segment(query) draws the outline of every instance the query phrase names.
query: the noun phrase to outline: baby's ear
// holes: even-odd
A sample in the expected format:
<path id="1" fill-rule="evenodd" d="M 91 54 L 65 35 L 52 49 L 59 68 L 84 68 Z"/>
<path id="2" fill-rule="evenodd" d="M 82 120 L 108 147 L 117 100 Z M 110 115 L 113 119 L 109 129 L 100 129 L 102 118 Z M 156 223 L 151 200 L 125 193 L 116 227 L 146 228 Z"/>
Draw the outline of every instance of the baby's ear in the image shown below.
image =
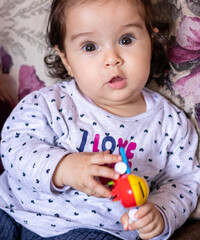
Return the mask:
<path id="1" fill-rule="evenodd" d="M 160 30 L 156 27 L 154 27 L 153 30 L 154 33 L 158 33 L 159 31 Z"/>
<path id="2" fill-rule="evenodd" d="M 159 29 L 156 27 L 153 28 L 152 38 L 154 38 L 155 35 L 159 33 Z"/>
<path id="3" fill-rule="evenodd" d="M 68 65 L 68 61 L 67 61 L 65 53 L 61 52 L 59 48 L 58 49 L 58 45 L 57 44 L 54 48 L 57 53 L 61 59 L 62 62 L 65 67 Z"/>
<path id="4" fill-rule="evenodd" d="M 61 60 L 67 71 L 69 76 L 73 77 L 73 74 L 71 68 L 69 64 L 65 53 L 61 52 L 59 48 L 58 49 L 58 45 L 57 44 L 54 48 L 57 53 L 61 59 Z"/>

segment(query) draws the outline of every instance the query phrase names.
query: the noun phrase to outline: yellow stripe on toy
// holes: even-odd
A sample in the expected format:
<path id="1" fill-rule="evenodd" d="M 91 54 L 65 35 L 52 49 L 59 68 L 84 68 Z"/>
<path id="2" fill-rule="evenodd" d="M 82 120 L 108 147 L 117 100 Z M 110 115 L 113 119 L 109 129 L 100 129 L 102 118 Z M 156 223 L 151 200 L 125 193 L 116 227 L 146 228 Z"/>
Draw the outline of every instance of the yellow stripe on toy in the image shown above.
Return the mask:
<path id="1" fill-rule="evenodd" d="M 144 204 L 148 197 L 149 193 L 149 188 L 147 182 L 142 178 L 135 175 L 130 174 L 129 176 L 128 174 L 128 179 L 132 189 L 134 197 L 135 197 L 136 202 L 137 206 Z"/>

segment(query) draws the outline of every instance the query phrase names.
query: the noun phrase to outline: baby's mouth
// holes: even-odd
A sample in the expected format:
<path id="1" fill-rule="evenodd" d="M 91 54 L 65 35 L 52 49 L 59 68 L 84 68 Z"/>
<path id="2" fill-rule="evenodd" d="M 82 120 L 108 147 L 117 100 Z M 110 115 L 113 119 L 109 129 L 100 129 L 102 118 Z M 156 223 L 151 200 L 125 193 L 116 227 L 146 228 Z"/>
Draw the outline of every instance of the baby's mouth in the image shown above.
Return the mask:
<path id="1" fill-rule="evenodd" d="M 120 89 L 124 87 L 126 83 L 126 79 L 120 76 L 114 76 L 108 83 L 109 86 L 113 89 Z"/>
<path id="2" fill-rule="evenodd" d="M 113 83 L 123 80 L 123 78 L 119 76 L 116 76 L 112 78 L 109 82 L 109 83 Z"/>

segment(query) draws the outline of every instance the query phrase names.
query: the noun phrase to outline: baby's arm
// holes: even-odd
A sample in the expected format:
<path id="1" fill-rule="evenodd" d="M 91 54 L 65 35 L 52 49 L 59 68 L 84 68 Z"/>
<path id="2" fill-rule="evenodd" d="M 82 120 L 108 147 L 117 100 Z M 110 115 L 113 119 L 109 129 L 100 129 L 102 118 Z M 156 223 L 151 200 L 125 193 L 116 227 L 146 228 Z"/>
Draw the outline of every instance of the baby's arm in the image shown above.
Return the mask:
<path id="1" fill-rule="evenodd" d="M 51 115 L 44 99 L 39 92 L 34 92 L 27 96 L 21 101 L 19 103 L 13 111 L 5 123 L 2 133 L 1 150 L 1 154 L 4 167 L 13 181 L 16 181 L 19 186 L 21 185 L 26 187 L 35 191 L 51 192 L 50 184 L 54 169 L 55 169 L 60 159 L 70 152 L 66 149 L 59 147 L 56 141 L 60 136 L 59 129 L 55 132 L 50 124 L 52 120 Z"/>
<path id="2" fill-rule="evenodd" d="M 179 131 L 180 136 L 178 136 L 180 140 L 174 144 L 173 149 L 169 149 L 169 152 L 166 163 L 165 168 L 161 170 L 159 174 L 151 182 L 151 192 L 149 196 L 149 200 L 154 206 L 158 206 L 159 209 L 162 213 L 165 219 L 168 224 L 168 230 L 165 234 L 167 238 L 178 228 L 186 221 L 189 216 L 196 206 L 198 197 L 200 192 L 200 188 L 199 179 L 200 173 L 199 168 L 200 166 L 195 156 L 195 154 L 197 143 L 197 136 L 192 125 L 188 123 L 186 126 L 182 127 L 183 132 Z M 142 212 L 142 207 L 137 211 L 141 210 Z M 176 140 L 174 137 L 174 142 Z M 187 132 L 184 130 L 187 129 Z"/>
<path id="3" fill-rule="evenodd" d="M 89 153 L 74 153 L 64 156 L 58 164 L 54 172 L 52 180 L 53 180 L 53 184 L 57 187 L 70 186 L 89 195 L 97 197 L 110 197 L 110 191 L 102 185 L 97 181 L 95 180 L 95 176 L 99 176 L 112 179 L 117 179 L 120 175 L 112 169 L 102 165 L 107 164 L 115 163 L 121 161 L 121 155 L 113 155 L 106 151 L 107 152 Z"/>
<path id="4" fill-rule="evenodd" d="M 14 179 L 20 184 L 36 191 L 50 192 L 52 190 L 51 185 L 51 179 L 57 188 L 65 185 L 70 186 L 76 189 L 95 196 L 108 197 L 111 192 L 94 180 L 94 176 L 104 176 L 112 179 L 116 179 L 116 174 L 113 170 L 101 165 L 117 162 L 121 160 L 121 156 L 112 155 L 107 152 L 103 153 L 73 153 L 72 155 L 70 150 L 59 145 L 59 138 L 62 138 L 63 131 L 66 135 L 69 129 L 61 115 L 56 118 L 52 113 L 53 111 L 58 112 L 57 108 L 52 110 L 53 104 L 50 111 L 45 98 L 38 92 L 34 92 L 23 99 L 14 110 L 6 122 L 2 134 L 2 139 L 1 150 L 4 166 L 10 177 Z M 58 124 L 54 126 L 54 122 L 58 122 Z"/>
<path id="5" fill-rule="evenodd" d="M 165 226 L 164 224 L 164 220 L 161 213 L 160 212 L 155 206 L 155 205 L 147 201 L 145 204 L 144 204 L 139 208 L 134 216 L 137 220 L 129 225 L 129 220 L 128 213 L 124 213 L 121 218 L 122 225 L 123 225 L 125 230 L 129 230 L 132 231 L 137 230 L 141 239 L 151 239 L 160 235 L 163 231 Z"/>

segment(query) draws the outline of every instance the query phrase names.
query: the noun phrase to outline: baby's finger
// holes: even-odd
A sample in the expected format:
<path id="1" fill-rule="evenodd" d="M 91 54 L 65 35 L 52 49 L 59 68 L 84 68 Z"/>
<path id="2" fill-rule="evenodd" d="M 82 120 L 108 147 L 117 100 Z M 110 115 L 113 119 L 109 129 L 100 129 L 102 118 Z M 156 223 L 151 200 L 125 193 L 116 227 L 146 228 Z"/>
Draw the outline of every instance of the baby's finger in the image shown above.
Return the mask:
<path id="1" fill-rule="evenodd" d="M 140 206 L 135 215 L 135 216 L 137 219 L 141 219 L 142 218 L 152 211 L 152 205 L 151 203 L 147 201 L 148 202 L 144 203 L 141 207 Z"/>
<path id="2" fill-rule="evenodd" d="M 156 236 L 160 235 L 162 231 L 162 229 L 158 223 L 155 227 L 151 226 L 151 228 L 150 226 L 148 231 L 147 227 L 145 231 L 145 229 L 141 230 L 139 230 L 139 235 L 141 239 L 151 239 L 155 237 Z M 149 229 L 153 228 L 152 229 L 152 230 Z"/>
<path id="3" fill-rule="evenodd" d="M 153 231 L 155 230 L 153 229 L 156 229 L 158 225 L 159 224 L 153 221 L 152 222 L 148 224 L 141 228 L 138 228 L 139 233 L 142 234 L 147 234 Z"/>
<path id="4" fill-rule="evenodd" d="M 121 217 L 120 220 L 122 224 L 125 231 L 129 230 L 128 229 L 129 224 L 129 220 L 128 213 L 124 213 Z"/>
<path id="5" fill-rule="evenodd" d="M 97 197 L 104 198 L 109 198 L 111 193 L 110 190 L 105 187 L 96 181 L 97 180 L 92 179 L 91 180 L 88 184 L 86 191 L 85 189 L 86 194 Z"/>
<path id="6" fill-rule="evenodd" d="M 110 154 L 109 152 L 100 152 L 92 156 L 91 161 L 92 164 L 96 164 L 100 165 L 114 163 L 122 161 L 122 159 L 121 155 Z"/>
<path id="7" fill-rule="evenodd" d="M 147 215 L 143 218 L 138 219 L 138 220 L 133 223 L 129 225 L 129 230 L 135 230 L 135 228 L 139 230 L 144 228 L 148 225 L 152 223 L 154 221 L 153 216 L 154 215 L 149 214 Z"/>
<path id="8" fill-rule="evenodd" d="M 89 174 L 93 176 L 103 177 L 117 180 L 119 178 L 120 174 L 116 172 L 112 169 L 108 167 L 104 166 L 95 165 L 91 165 L 89 169 Z"/>

